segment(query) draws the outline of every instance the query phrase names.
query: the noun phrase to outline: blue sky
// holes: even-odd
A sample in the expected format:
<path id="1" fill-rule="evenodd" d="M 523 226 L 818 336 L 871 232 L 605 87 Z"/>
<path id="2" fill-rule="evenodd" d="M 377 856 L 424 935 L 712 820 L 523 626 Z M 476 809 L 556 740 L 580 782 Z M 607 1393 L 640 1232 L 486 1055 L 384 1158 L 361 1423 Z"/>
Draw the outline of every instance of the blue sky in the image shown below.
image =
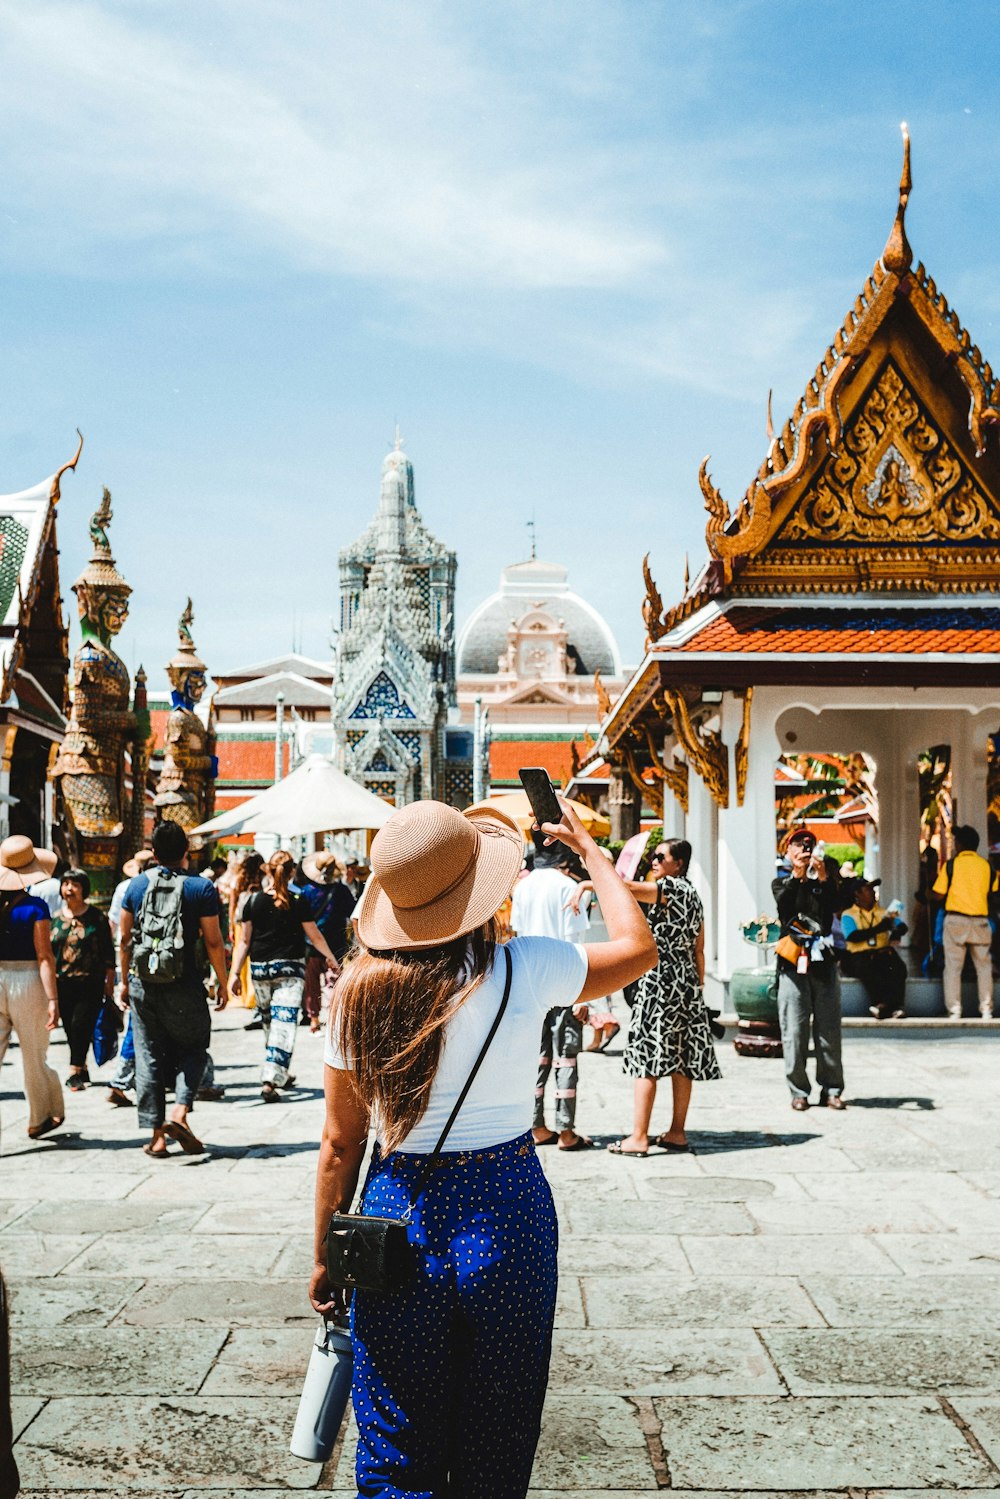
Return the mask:
<path id="1" fill-rule="evenodd" d="M 687 550 L 696 568 L 705 553 L 697 464 L 710 451 L 715 482 L 735 502 L 763 457 L 767 388 L 782 423 L 883 246 L 895 211 L 902 118 L 912 129 L 915 187 L 907 220 L 911 242 L 987 356 L 1000 365 L 996 179 L 1000 127 L 996 0 L 821 6 L 747 0 L 405 0 L 130 0 L 126 3 L 0 0 L 1 251 L 0 492 L 27 488 L 71 455 L 77 424 L 88 440 L 77 475 L 65 480 L 60 529 L 65 592 L 85 560 L 87 520 L 106 482 L 115 496 L 115 556 L 136 591 L 122 655 L 160 681 L 185 595 L 194 595 L 199 650 L 219 670 L 290 647 L 294 630 L 307 654 L 323 654 L 337 599 L 336 551 L 356 535 L 376 505 L 381 460 L 400 421 L 424 518 L 459 554 L 459 623 L 527 546 L 526 521 L 535 515 L 540 555 L 569 565 L 572 584 L 608 616 L 629 661 L 642 651 L 640 558 L 647 548 L 665 599 L 677 595 Z"/>

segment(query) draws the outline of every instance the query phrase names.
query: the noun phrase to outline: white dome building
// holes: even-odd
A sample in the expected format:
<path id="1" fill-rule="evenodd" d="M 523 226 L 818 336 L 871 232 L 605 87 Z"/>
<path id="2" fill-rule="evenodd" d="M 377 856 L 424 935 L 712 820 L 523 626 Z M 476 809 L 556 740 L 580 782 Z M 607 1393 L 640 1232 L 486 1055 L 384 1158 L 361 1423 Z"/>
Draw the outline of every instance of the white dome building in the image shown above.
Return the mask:
<path id="1" fill-rule="evenodd" d="M 461 723 L 472 724 L 477 696 L 488 711 L 491 783 L 494 789 L 517 785 L 517 767 L 527 764 L 545 765 L 555 783 L 565 785 L 572 772 L 572 745 L 597 734 L 598 706 L 594 676 L 598 672 L 612 699 L 623 689 L 625 679 L 618 645 L 606 621 L 591 604 L 569 588 L 567 567 L 534 558 L 503 568 L 499 589 L 475 609 L 460 634 L 457 650 L 457 689 Z"/>

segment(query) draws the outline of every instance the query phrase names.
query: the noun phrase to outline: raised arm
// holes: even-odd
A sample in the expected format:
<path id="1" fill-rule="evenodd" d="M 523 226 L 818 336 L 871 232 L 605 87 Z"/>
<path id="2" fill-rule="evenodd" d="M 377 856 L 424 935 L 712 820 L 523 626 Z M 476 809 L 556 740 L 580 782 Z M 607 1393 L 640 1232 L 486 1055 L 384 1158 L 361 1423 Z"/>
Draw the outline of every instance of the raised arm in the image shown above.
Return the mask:
<path id="1" fill-rule="evenodd" d="M 558 839 L 577 852 L 585 864 L 594 893 L 600 903 L 609 941 L 587 944 L 588 974 L 577 1002 L 602 997 L 636 980 L 657 963 L 657 948 L 647 922 L 633 895 L 564 799 L 559 798 L 564 814 L 559 824 L 543 823 L 542 830 L 550 841 Z"/>

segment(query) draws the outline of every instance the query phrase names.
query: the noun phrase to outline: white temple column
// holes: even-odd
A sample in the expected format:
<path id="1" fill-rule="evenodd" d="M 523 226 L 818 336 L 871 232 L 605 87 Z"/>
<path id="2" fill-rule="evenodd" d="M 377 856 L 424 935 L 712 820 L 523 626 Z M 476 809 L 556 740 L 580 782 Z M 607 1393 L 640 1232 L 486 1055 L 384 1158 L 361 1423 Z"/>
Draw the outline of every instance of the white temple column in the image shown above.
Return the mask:
<path id="1" fill-rule="evenodd" d="M 951 740 L 952 793 L 956 806 L 958 824 L 974 826 L 985 846 L 987 802 L 987 732 L 985 714 L 956 713 Z"/>
<path id="2" fill-rule="evenodd" d="M 730 747 L 730 795 L 728 808 L 720 810 L 718 849 L 719 868 L 717 949 L 719 978 L 727 980 L 735 968 L 756 966 L 757 957 L 741 936 L 739 926 L 763 913 L 774 914 L 771 886 L 775 873 L 776 851 L 774 772 L 779 751 L 774 729 L 778 710 L 758 690 L 751 708 L 747 782 L 743 805 L 737 807 L 735 749 L 742 722 L 742 698 L 728 697 L 723 708 L 723 739 Z"/>
<path id="3" fill-rule="evenodd" d="M 692 766 L 689 773 L 689 805 L 686 836 L 692 847 L 692 857 L 689 874 L 704 906 L 706 936 L 705 940 L 706 968 L 714 973 L 716 950 L 716 927 L 715 923 L 717 880 L 717 824 L 715 804 L 707 788 Z"/>
<path id="4" fill-rule="evenodd" d="M 914 888 L 917 869 L 918 812 L 908 796 L 907 747 L 908 735 L 898 713 L 890 710 L 867 715 L 865 748 L 875 759 L 879 815 L 877 868 L 871 872 L 881 878 L 880 902 L 884 905 L 897 898 L 903 901 L 905 909 Z M 866 856 L 866 868 L 872 862 Z"/>

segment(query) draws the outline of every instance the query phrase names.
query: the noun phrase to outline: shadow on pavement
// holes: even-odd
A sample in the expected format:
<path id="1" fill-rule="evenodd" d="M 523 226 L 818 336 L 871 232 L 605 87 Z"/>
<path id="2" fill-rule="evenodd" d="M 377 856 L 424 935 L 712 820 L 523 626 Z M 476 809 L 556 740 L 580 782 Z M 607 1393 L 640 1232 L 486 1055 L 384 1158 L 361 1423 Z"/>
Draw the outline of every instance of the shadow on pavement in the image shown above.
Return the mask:
<path id="1" fill-rule="evenodd" d="M 910 1107 L 923 1111 L 933 1111 L 937 1107 L 935 1101 L 931 1098 L 914 1095 L 905 1095 L 897 1097 L 881 1097 L 859 1098 L 850 1096 L 848 1100 L 849 1107 L 854 1108 L 887 1109 L 898 1109 Z"/>

